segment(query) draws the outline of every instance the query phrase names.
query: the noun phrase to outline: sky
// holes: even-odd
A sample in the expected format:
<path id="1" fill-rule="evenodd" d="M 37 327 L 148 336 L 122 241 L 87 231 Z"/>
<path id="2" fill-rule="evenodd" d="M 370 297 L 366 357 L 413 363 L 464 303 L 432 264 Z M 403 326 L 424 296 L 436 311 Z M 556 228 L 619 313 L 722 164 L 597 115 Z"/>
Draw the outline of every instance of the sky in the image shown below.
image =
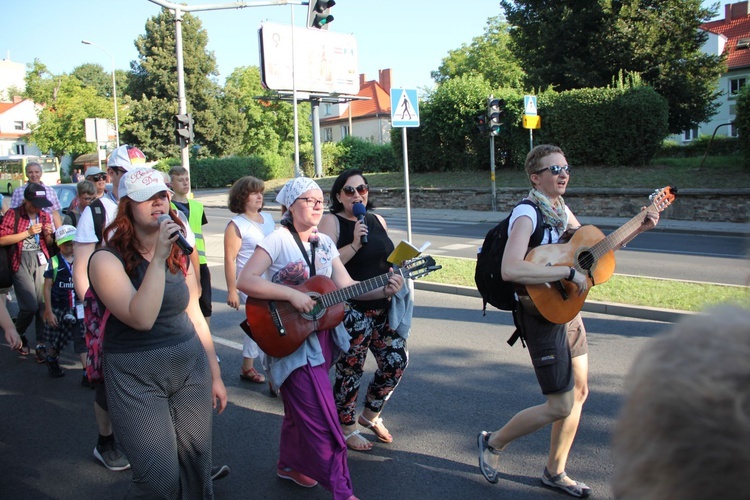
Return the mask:
<path id="1" fill-rule="evenodd" d="M 434 86 L 429 73 L 438 69 L 442 60 L 449 52 L 471 42 L 473 38 L 483 34 L 487 19 L 503 13 L 498 0 L 403 0 L 395 2 L 381 2 L 370 0 L 338 0 L 331 12 L 335 18 L 329 31 L 354 35 L 358 51 L 358 73 L 364 73 L 367 80 L 377 79 L 379 69 L 392 69 L 392 87 L 415 89 Z M 157 14 L 161 7 L 148 0 L 9 0 L 2 8 L 4 21 L 0 43 L 0 58 L 26 64 L 37 58 L 54 74 L 68 73 L 83 63 L 96 63 L 111 72 L 113 58 L 116 69 L 130 70 L 130 62 L 138 58 L 133 41 L 144 32 L 147 19 Z M 199 12 L 194 13 L 202 22 L 209 39 L 207 49 L 214 52 L 218 66 L 220 84 L 237 66 L 259 66 L 258 29 L 263 21 L 289 25 L 294 15 L 294 26 L 305 27 L 308 6 L 273 5 L 269 6 Z M 226 5 L 240 2 L 216 0 L 183 0 L 186 5 Z M 84 38 L 102 47 L 82 45 Z M 254 0 L 246 3 L 263 4 L 265 0 Z M 710 5 L 713 1 L 704 1 L 704 5 Z"/>

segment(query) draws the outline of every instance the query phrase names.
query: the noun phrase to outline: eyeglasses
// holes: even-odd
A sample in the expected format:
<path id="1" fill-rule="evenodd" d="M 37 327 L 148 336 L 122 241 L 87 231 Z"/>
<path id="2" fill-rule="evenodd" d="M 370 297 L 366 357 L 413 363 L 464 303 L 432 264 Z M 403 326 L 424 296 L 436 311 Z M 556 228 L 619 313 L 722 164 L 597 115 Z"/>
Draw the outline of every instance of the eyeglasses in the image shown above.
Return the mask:
<path id="1" fill-rule="evenodd" d="M 93 175 L 89 176 L 89 180 L 90 179 L 94 182 L 96 182 L 101 181 L 106 179 L 106 174 L 95 174 L 97 175 Z"/>
<path id="2" fill-rule="evenodd" d="M 366 184 L 362 184 L 355 187 L 349 186 L 345 186 L 341 189 L 343 193 L 350 197 L 354 195 L 355 191 L 361 195 L 366 195 L 369 191 L 369 186 Z"/>
<path id="3" fill-rule="evenodd" d="M 554 165 L 549 167 L 543 168 L 534 172 L 535 174 L 539 174 L 547 170 L 548 170 L 554 175 L 559 175 L 564 170 L 566 174 L 570 175 L 571 169 L 569 165 L 559 166 L 561 165 Z"/>
<path id="4" fill-rule="evenodd" d="M 294 201 L 304 200 L 308 207 L 313 209 L 323 205 L 325 201 L 310 197 L 301 197 Z"/>

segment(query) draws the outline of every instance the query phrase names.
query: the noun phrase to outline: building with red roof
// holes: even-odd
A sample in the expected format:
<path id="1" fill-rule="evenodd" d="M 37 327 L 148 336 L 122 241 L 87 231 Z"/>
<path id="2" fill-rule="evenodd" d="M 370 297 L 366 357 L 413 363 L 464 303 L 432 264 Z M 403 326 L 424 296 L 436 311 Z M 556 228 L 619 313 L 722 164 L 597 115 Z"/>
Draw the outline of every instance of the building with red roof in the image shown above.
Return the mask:
<path id="1" fill-rule="evenodd" d="M 727 53 L 727 71 L 718 81 L 719 89 L 724 93 L 718 98 L 720 106 L 710 121 L 684 133 L 682 137 L 682 141 L 689 141 L 701 135 L 712 135 L 716 129 L 716 135 L 737 136 L 737 131 L 733 125 L 729 125 L 736 117 L 736 100 L 737 94 L 750 78 L 750 16 L 748 12 L 748 0 L 725 5 L 723 18 L 715 20 L 702 24 L 701 28 L 709 33 L 709 38 L 703 48 L 706 53 L 719 55 Z"/>
<path id="2" fill-rule="evenodd" d="M 31 132 L 31 127 L 38 119 L 39 107 L 29 99 L 24 99 L 18 96 L 14 96 L 11 102 L 0 102 L 0 156 L 19 155 L 41 155 L 36 145 L 28 143 L 28 137 Z"/>
<path id="3" fill-rule="evenodd" d="M 360 90 L 357 97 L 362 99 L 338 103 L 322 103 L 320 107 L 320 121 L 321 141 L 338 142 L 349 135 L 377 144 L 390 143 L 391 115 L 390 95 L 392 78 L 391 69 L 379 70 L 378 80 L 366 80 L 365 74 L 360 74 Z"/>

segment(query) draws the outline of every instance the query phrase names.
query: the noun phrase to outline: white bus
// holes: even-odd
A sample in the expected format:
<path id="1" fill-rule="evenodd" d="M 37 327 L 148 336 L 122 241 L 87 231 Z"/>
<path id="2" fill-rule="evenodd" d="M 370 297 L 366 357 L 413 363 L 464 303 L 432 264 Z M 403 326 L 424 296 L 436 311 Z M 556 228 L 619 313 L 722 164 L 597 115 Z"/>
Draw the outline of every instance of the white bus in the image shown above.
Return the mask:
<path id="1" fill-rule="evenodd" d="M 42 176 L 41 181 L 46 185 L 52 185 L 60 183 L 60 172 L 59 163 L 56 157 L 52 156 L 16 155 L 9 156 L 0 156 L 0 190 L 4 190 L 7 194 L 12 194 L 13 190 L 25 184 L 26 180 L 25 170 L 28 163 L 32 162 L 36 162 L 40 164 L 42 168 Z"/>

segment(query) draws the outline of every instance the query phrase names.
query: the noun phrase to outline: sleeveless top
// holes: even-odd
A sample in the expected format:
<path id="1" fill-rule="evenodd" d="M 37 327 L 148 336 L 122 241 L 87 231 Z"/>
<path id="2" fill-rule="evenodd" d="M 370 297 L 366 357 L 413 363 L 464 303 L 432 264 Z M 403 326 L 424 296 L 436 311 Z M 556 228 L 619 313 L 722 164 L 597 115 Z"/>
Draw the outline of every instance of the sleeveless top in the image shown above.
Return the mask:
<path id="1" fill-rule="evenodd" d="M 348 272 L 353 279 L 360 281 L 387 273 L 392 266 L 386 259 L 394 249 L 394 245 L 380 221 L 374 214 L 367 212 L 365 216 L 365 221 L 368 227 L 368 243 L 360 248 L 356 253 L 345 265 Z M 340 229 L 337 247 L 342 248 L 352 243 L 354 228 L 357 221 L 352 221 L 334 213 L 338 220 Z M 351 305 L 361 311 L 387 308 L 389 304 L 388 300 L 384 298 L 366 301 L 350 300 Z"/>
<path id="2" fill-rule="evenodd" d="M 194 325 L 185 311 L 189 302 L 189 293 L 184 274 L 179 271 L 174 275 L 167 268 L 162 305 L 155 322 L 150 331 L 141 331 L 133 328 L 119 320 L 114 314 L 110 315 L 106 323 L 102 346 L 105 353 L 125 353 L 147 351 L 176 345 L 184 342 L 196 335 Z M 142 259 L 130 279 L 136 290 L 140 288 L 149 264 L 148 260 Z M 97 251 L 108 251 L 119 257 L 111 248 L 103 248 Z"/>

